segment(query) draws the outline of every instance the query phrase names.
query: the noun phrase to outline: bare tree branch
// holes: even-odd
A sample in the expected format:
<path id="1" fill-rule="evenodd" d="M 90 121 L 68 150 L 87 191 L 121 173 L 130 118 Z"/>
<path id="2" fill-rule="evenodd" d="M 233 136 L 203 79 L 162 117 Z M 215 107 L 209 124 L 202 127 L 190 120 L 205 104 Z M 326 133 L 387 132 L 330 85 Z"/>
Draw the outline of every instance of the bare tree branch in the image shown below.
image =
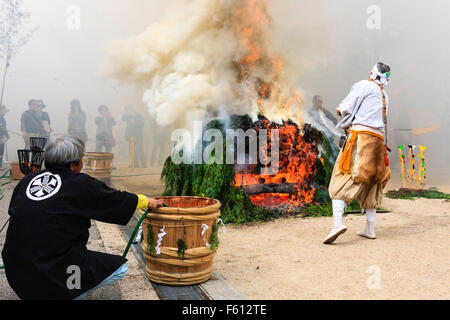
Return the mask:
<path id="1" fill-rule="evenodd" d="M 9 63 L 13 55 L 18 53 L 21 48 L 30 40 L 38 28 L 35 27 L 27 30 L 24 28 L 28 24 L 31 16 L 29 12 L 24 11 L 22 8 L 22 0 L 1 0 L 0 11 L 0 58 L 6 59 L 6 63 Z"/>
<path id="2" fill-rule="evenodd" d="M 6 76 L 13 55 L 18 53 L 21 48 L 29 41 L 37 30 L 37 28 L 33 28 L 30 30 L 25 30 L 25 26 L 29 23 L 30 17 L 30 13 L 21 9 L 22 5 L 22 0 L 0 0 L 0 56 L 5 62 L 4 66 L 3 78 L 0 96 L 0 105 L 2 104 L 3 100 L 5 86 Z"/>

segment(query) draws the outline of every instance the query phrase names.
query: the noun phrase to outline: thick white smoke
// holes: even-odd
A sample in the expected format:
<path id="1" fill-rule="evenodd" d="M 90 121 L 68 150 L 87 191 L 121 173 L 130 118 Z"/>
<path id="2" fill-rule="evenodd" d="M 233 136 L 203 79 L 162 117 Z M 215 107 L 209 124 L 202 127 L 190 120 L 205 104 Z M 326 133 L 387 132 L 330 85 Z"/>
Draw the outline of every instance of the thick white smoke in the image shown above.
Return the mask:
<path id="1" fill-rule="evenodd" d="M 287 74 L 284 60 L 275 54 L 266 32 L 270 27 L 271 21 L 268 15 L 266 0 L 171 0 L 160 23 L 151 24 L 145 32 L 125 41 L 116 41 L 110 44 L 104 70 L 106 74 L 123 82 L 134 83 L 143 91 L 143 100 L 160 125 L 184 125 L 196 120 L 225 117 L 232 114 L 247 114 L 256 120 L 257 114 L 262 114 L 275 121 L 289 118 L 295 120 L 301 120 L 300 111 L 301 99 L 295 91 L 297 77 Z"/>

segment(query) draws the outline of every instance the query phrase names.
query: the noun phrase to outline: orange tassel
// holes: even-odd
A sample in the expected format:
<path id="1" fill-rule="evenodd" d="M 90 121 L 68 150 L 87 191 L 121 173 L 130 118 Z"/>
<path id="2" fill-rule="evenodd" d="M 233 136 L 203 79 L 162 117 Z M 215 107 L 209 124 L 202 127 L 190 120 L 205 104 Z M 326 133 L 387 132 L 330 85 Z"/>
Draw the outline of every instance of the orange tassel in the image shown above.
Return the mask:
<path id="1" fill-rule="evenodd" d="M 351 130 L 350 133 L 351 135 L 346 144 L 343 152 L 342 155 L 339 166 L 340 172 L 344 174 L 350 174 L 352 173 L 351 168 L 351 161 L 352 151 L 358 136 L 360 133 L 367 134 L 374 136 L 384 141 L 384 137 L 380 135 L 370 131 L 355 131 Z M 386 162 L 388 167 L 389 165 L 389 159 L 387 154 L 387 150 L 386 148 L 385 160 L 385 164 Z"/>

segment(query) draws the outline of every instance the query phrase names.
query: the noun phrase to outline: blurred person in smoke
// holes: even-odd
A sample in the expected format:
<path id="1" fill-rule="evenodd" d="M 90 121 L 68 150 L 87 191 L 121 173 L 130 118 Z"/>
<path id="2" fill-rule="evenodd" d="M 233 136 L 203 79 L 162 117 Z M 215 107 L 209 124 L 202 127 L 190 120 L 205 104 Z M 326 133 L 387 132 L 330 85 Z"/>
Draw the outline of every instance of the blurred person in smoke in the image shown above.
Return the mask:
<path id="1" fill-rule="evenodd" d="M 334 115 L 326 109 L 324 108 L 323 103 L 323 98 L 319 95 L 317 95 L 313 97 L 313 106 L 309 111 L 309 113 L 312 118 L 315 122 L 320 123 L 324 122 L 324 119 L 328 119 L 330 121 L 336 126 L 338 122 Z"/>
<path id="2" fill-rule="evenodd" d="M 6 113 L 10 111 L 3 105 L 1 105 L 0 108 L 0 169 L 3 169 L 3 158 L 5 149 L 5 145 L 6 143 L 9 139 L 9 135 L 5 118 Z"/>
<path id="3" fill-rule="evenodd" d="M 82 110 L 81 105 L 79 100 L 75 99 L 75 100 L 71 101 L 71 110 L 68 116 L 68 134 L 75 137 L 79 138 L 85 144 L 87 140 L 86 125 L 86 113 Z"/>
<path id="4" fill-rule="evenodd" d="M 116 124 L 115 120 L 107 107 L 102 105 L 97 109 L 100 115 L 95 119 L 95 123 L 97 127 L 96 142 L 96 152 L 102 152 L 104 147 L 106 153 L 111 153 L 112 149 L 116 144 L 113 134 L 112 129 Z"/>
<path id="5" fill-rule="evenodd" d="M 22 114 L 21 119 L 21 130 L 23 134 L 25 145 L 25 149 L 30 149 L 30 137 L 43 137 L 45 132 L 44 126 L 41 117 L 40 113 L 38 111 L 39 106 L 37 100 L 31 99 L 28 104 L 30 108 Z"/>
<path id="6" fill-rule="evenodd" d="M 143 131 L 145 123 L 144 119 L 142 115 L 134 111 L 131 106 L 126 106 L 125 111 L 122 117 L 122 121 L 126 122 L 125 136 L 125 140 L 129 142 L 130 146 L 130 155 L 131 153 L 131 141 L 134 137 L 134 147 L 135 145 L 134 153 L 135 159 L 134 159 L 136 167 L 146 168 L 146 163 L 144 151 Z"/>
<path id="7" fill-rule="evenodd" d="M 337 119 L 323 106 L 323 98 L 319 95 L 313 96 L 313 106 L 304 114 L 306 120 L 311 122 L 312 125 L 325 134 L 328 139 L 337 147 L 339 140 L 343 133 L 344 132 L 336 128 L 336 126 L 338 123 Z M 333 161 L 337 156 L 337 150 L 333 150 Z"/>
<path id="8" fill-rule="evenodd" d="M 170 155 L 171 141 L 169 132 L 173 132 L 174 128 L 160 126 L 154 119 L 150 117 L 148 126 L 150 130 L 149 136 L 151 136 L 151 141 L 150 164 L 151 167 L 158 167 L 162 166 L 166 159 Z"/>
<path id="9" fill-rule="evenodd" d="M 81 299 L 98 288 L 112 283 L 124 277 L 128 270 L 125 257 L 87 250 L 91 220 L 126 226 L 136 210 L 149 208 L 153 210 L 164 205 L 161 201 L 143 196 L 115 190 L 110 188 L 102 182 L 82 173 L 85 148 L 83 142 L 76 137 L 60 137 L 46 149 L 44 157 L 46 170 L 28 175 L 21 180 L 14 190 L 9 207 L 10 222 L 2 255 L 7 279 L 11 287 L 21 299 L 33 299 L 60 300 Z"/>
<path id="10" fill-rule="evenodd" d="M 361 237 L 376 239 L 375 225 L 376 208 L 380 206 L 383 198 L 383 190 L 392 175 L 389 166 L 387 139 L 387 115 L 390 101 L 384 88 L 389 84 L 391 73 L 390 67 L 383 63 L 377 63 L 372 70 L 368 80 L 364 80 L 353 85 L 350 93 L 341 103 L 337 109 L 337 113 L 342 119 L 337 126 L 347 131 L 347 139 L 337 159 L 332 175 L 329 188 L 329 193 L 332 200 L 334 225 L 331 231 L 324 241 L 325 244 L 331 244 L 341 235 L 347 231 L 342 219 L 346 206 L 356 199 L 362 208 L 366 210 L 367 221 L 365 230 L 357 233 Z"/>
<path id="11" fill-rule="evenodd" d="M 46 144 L 47 146 L 50 141 L 50 135 L 52 131 L 51 126 L 51 121 L 48 113 L 43 110 L 47 107 L 46 106 L 42 99 L 38 100 L 37 101 L 38 106 L 37 111 L 40 116 L 42 123 L 43 127 L 42 136 L 43 137 L 47 139 Z"/>

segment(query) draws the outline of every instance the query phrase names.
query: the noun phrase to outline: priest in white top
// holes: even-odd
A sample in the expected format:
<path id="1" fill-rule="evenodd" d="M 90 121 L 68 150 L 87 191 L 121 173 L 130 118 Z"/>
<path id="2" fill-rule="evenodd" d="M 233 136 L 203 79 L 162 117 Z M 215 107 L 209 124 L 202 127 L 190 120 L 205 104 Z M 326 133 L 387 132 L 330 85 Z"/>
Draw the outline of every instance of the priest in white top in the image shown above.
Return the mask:
<path id="1" fill-rule="evenodd" d="M 329 188 L 329 193 L 333 203 L 333 210 L 334 224 L 330 233 L 324 240 L 324 244 L 331 244 L 341 235 L 347 231 L 347 227 L 343 224 L 342 217 L 346 206 L 356 199 L 367 214 L 367 223 L 365 231 L 357 232 L 360 236 L 371 239 L 375 239 L 375 222 L 376 208 L 381 205 L 383 190 L 390 178 L 389 159 L 387 155 L 387 114 L 389 107 L 389 99 L 384 87 L 388 85 L 390 77 L 390 67 L 382 63 L 377 63 L 370 74 L 369 80 L 360 81 L 353 86 L 350 93 L 337 108 L 337 112 L 341 119 L 337 126 L 347 131 L 347 140 L 339 155 L 334 168 Z"/>

